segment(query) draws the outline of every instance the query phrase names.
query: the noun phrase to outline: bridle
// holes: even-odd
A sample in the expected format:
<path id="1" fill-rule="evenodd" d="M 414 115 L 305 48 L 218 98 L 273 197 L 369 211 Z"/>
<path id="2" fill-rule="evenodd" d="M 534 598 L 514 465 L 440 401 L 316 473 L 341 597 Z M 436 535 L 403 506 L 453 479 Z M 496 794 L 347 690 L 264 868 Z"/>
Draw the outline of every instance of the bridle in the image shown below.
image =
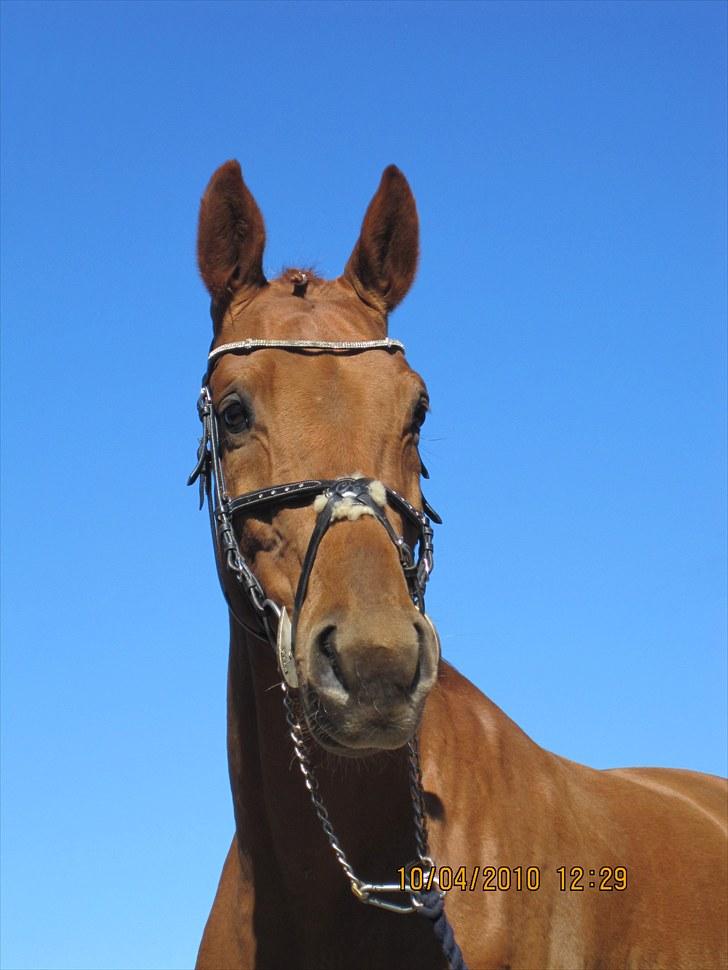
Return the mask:
<path id="1" fill-rule="evenodd" d="M 373 479 L 348 475 L 333 479 L 308 479 L 269 487 L 233 497 L 228 494 L 222 466 L 218 420 L 208 382 L 215 364 L 225 354 L 245 355 L 268 348 L 307 354 L 315 353 L 356 354 L 373 350 L 404 353 L 404 345 L 398 340 L 337 341 L 250 339 L 220 345 L 210 351 L 197 406 L 203 429 L 197 453 L 197 462 L 186 484 L 199 482 L 200 508 L 207 502 L 219 581 L 232 616 L 247 633 L 274 646 L 281 675 L 287 722 L 295 753 L 319 821 L 358 901 L 397 913 L 419 913 L 432 921 L 434 930 L 452 970 L 467 970 L 444 911 L 444 894 L 439 889 L 433 862 L 429 855 L 421 775 L 416 737 L 409 742 L 409 785 L 413 805 L 417 862 L 410 865 L 425 871 L 425 886 L 413 887 L 410 875 L 404 891 L 409 894 L 410 903 L 394 902 L 382 897 L 403 892 L 399 884 L 371 884 L 356 875 L 335 833 L 322 799 L 289 689 L 299 687 L 295 658 L 296 629 L 316 556 L 325 533 L 340 518 L 371 516 L 381 525 L 396 548 L 410 595 L 440 645 L 437 631 L 425 611 L 425 587 L 434 566 L 432 521 L 440 525 L 441 519 L 423 496 L 420 511 L 395 490 Z M 312 503 L 317 516 L 303 561 L 294 601 L 291 620 L 285 607 L 269 598 L 243 555 L 234 528 L 234 519 Z M 225 574 L 232 576 L 243 592 L 258 624 L 258 630 L 243 620 L 226 591 Z M 395 529 L 385 513 L 388 505 L 416 532 L 417 553 Z M 422 463 L 422 476 L 429 477 Z"/>
<path id="2" fill-rule="evenodd" d="M 211 530 L 220 583 L 232 614 L 241 627 L 259 639 L 268 641 L 275 647 L 281 672 L 289 687 L 298 687 L 295 659 L 296 630 L 317 552 L 324 535 L 337 519 L 346 517 L 349 509 L 358 506 L 357 513 L 372 516 L 381 524 L 396 548 L 411 598 L 434 631 L 425 611 L 425 588 L 434 564 L 432 520 L 439 524 L 442 520 L 422 496 L 423 512 L 416 508 L 395 490 L 372 479 L 348 476 L 331 479 L 309 479 L 277 485 L 231 497 L 228 493 L 222 467 L 218 418 L 214 408 L 209 383 L 213 367 L 224 354 L 246 355 L 266 348 L 305 353 L 335 353 L 348 355 L 381 349 L 391 353 L 405 351 L 401 341 L 386 338 L 381 340 L 355 341 L 276 340 L 250 339 L 223 344 L 211 350 L 198 401 L 198 412 L 203 428 L 197 454 L 197 462 L 188 480 L 188 486 L 199 480 L 201 509 L 207 497 Z M 288 617 L 286 608 L 268 597 L 241 551 L 234 527 L 235 516 L 248 516 L 313 502 L 317 513 L 295 594 L 292 618 Z M 226 570 L 240 586 L 257 622 L 257 629 L 242 619 L 227 593 L 224 578 Z M 388 519 L 385 509 L 388 504 L 416 531 L 417 557 L 403 535 L 398 534 Z"/>

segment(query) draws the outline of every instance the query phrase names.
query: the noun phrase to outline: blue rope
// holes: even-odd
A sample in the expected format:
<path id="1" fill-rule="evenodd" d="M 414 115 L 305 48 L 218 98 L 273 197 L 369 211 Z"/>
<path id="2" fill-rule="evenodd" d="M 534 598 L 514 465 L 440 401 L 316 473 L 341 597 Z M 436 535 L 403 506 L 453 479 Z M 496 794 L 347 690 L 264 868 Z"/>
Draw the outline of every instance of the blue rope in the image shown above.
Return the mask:
<path id="1" fill-rule="evenodd" d="M 455 939 L 453 930 L 445 914 L 444 899 L 442 895 L 438 890 L 434 888 L 428 891 L 424 890 L 413 894 L 419 905 L 416 912 L 432 921 L 434 933 L 448 962 L 449 970 L 467 970 L 462 953 Z"/>

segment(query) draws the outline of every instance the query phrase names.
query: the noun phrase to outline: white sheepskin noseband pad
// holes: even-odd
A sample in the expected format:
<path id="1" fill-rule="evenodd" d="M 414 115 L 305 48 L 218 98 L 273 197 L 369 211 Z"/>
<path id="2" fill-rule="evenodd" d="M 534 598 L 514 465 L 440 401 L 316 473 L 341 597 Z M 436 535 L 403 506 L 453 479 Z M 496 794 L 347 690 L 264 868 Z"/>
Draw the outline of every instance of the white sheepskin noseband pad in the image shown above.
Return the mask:
<path id="1" fill-rule="evenodd" d="M 368 489 L 370 495 L 374 502 L 381 507 L 384 508 L 387 502 L 385 486 L 379 480 L 374 480 L 369 484 Z"/>
<path id="2" fill-rule="evenodd" d="M 356 521 L 363 516 L 375 516 L 374 511 L 368 506 L 361 503 L 350 497 L 345 496 L 334 507 L 331 517 L 332 522 L 342 520 Z M 382 508 L 387 505 L 386 489 L 382 482 L 375 480 L 368 485 L 369 495 L 374 502 Z M 313 508 L 317 514 L 323 510 L 328 501 L 328 495 L 320 494 L 314 499 Z M 352 477 L 362 477 L 360 474 Z"/>
<path id="3" fill-rule="evenodd" d="M 365 515 L 374 516 L 374 512 L 368 506 L 357 503 L 351 498 L 345 497 L 334 507 L 331 518 L 332 522 L 340 520 L 344 520 L 355 521 Z"/>

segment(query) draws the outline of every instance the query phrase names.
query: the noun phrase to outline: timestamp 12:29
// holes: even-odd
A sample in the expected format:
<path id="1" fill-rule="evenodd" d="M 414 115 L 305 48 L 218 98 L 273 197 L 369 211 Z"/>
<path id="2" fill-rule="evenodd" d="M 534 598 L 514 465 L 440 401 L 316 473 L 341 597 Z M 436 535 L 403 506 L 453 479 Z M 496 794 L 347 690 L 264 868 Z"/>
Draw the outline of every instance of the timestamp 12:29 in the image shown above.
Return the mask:
<path id="1" fill-rule="evenodd" d="M 578 866 L 567 867 L 562 866 L 556 869 L 559 879 L 559 887 L 561 892 L 580 892 L 586 889 L 595 889 L 599 891 L 621 891 L 626 890 L 628 881 L 626 866 L 603 866 L 597 869 Z"/>

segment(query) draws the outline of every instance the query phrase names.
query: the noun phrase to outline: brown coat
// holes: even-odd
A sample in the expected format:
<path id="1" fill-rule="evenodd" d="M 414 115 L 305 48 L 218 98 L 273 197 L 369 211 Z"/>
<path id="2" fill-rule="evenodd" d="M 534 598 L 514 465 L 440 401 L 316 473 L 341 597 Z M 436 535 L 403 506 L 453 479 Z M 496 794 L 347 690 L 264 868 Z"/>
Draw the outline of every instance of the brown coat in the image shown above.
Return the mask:
<path id="1" fill-rule="evenodd" d="M 399 868 L 415 856 L 404 743 L 419 729 L 431 851 L 443 881 L 453 881 L 445 906 L 470 970 L 616 970 L 622 968 L 706 970 L 728 966 L 726 783 L 716 777 L 663 769 L 591 770 L 545 751 L 443 660 L 410 600 L 392 544 L 374 519 L 338 523 L 324 537 L 300 620 L 296 654 L 302 702 L 321 790 L 335 829 L 356 871 L 371 881 L 393 881 Z M 236 830 L 202 941 L 196 967 L 322 970 L 443 968 L 443 956 L 426 921 L 364 907 L 352 896 L 313 811 L 287 735 L 274 653 L 231 621 L 228 691 L 228 751 Z M 418 433 L 427 403 L 425 385 L 398 354 L 306 355 L 269 350 L 246 357 L 222 357 L 211 378 L 211 391 L 224 430 L 223 461 L 230 494 L 311 477 L 329 478 L 361 471 L 420 503 Z M 198 263 L 212 297 L 216 344 L 249 336 L 319 339 L 365 339 L 385 336 L 388 312 L 403 298 L 414 276 L 417 258 L 417 214 L 409 187 L 398 169 L 387 168 L 343 276 L 333 282 L 287 274 L 268 284 L 262 272 L 264 222 L 235 161 L 216 171 L 202 201 Z M 240 522 L 240 543 L 267 595 L 289 610 L 314 517 L 309 506 Z M 407 527 L 389 510 L 396 529 Z"/>

